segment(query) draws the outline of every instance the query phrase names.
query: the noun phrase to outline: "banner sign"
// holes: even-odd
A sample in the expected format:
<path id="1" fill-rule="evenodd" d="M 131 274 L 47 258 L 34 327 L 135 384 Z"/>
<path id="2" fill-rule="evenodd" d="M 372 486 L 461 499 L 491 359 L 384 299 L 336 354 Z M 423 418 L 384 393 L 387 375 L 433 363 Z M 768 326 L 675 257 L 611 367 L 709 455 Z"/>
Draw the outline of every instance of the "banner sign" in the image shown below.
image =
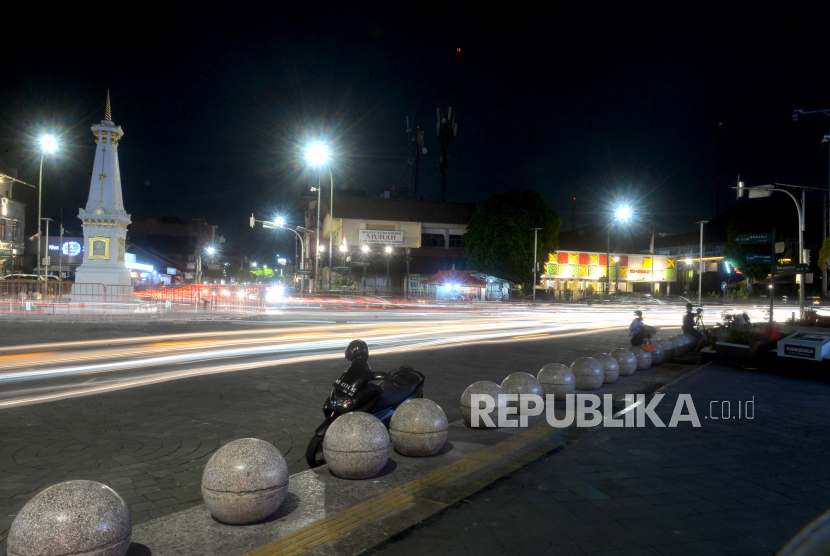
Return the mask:
<path id="1" fill-rule="evenodd" d="M 400 245 L 403 243 L 404 231 L 367 230 L 359 230 L 359 244 L 366 244 Z"/>
<path id="2" fill-rule="evenodd" d="M 741 234 L 736 237 L 736 244 L 768 244 L 773 243 L 773 238 L 772 233 L 755 233 L 753 234 Z"/>

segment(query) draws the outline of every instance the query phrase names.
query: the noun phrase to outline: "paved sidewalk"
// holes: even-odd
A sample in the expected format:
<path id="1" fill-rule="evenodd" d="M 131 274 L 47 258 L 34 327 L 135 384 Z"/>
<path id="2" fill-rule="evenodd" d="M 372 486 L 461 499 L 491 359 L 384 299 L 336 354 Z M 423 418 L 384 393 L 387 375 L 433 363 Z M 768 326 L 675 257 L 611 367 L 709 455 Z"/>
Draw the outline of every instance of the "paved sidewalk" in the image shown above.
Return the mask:
<path id="1" fill-rule="evenodd" d="M 0 538 L 0 555 L 5 549 L 5 537 L 15 515 L 35 493 L 55 483 L 73 479 L 90 479 L 110 485 L 129 503 L 135 525 L 201 504 L 200 484 L 204 466 L 217 448 L 237 438 L 258 437 L 275 445 L 286 458 L 291 474 L 307 468 L 303 457 L 310 436 L 323 419 L 321 407 L 335 379 L 347 366 L 344 360 L 307 363 L 197 377 L 91 396 L 28 406 L 0 411 Z M 458 402 L 466 386 L 478 380 L 502 381 L 509 373 L 520 371 L 536 374 L 543 365 L 554 362 L 570 364 L 574 359 L 627 344 L 627 330 L 613 329 L 551 339 L 477 345 L 371 357 L 372 368 L 387 371 L 407 362 L 427 375 L 426 396 L 443 406 L 451 422 L 461 418 Z"/>
<path id="2" fill-rule="evenodd" d="M 798 530 L 830 507 L 830 423 L 826 415 L 830 402 L 830 385 L 710 365 L 693 373 L 668 389 L 656 412 L 667 424 L 679 393 L 691 394 L 702 423 L 700 429 L 683 422 L 676 428 L 600 428 L 568 448 L 531 463 L 518 472 L 361 555 L 384 555 L 591 554 L 607 556 L 664 555 L 772 555 Z M 736 418 L 738 403 L 755 398 L 754 419 Z M 713 417 L 721 417 L 722 401 L 729 401 L 733 419 L 708 419 L 711 400 Z"/>

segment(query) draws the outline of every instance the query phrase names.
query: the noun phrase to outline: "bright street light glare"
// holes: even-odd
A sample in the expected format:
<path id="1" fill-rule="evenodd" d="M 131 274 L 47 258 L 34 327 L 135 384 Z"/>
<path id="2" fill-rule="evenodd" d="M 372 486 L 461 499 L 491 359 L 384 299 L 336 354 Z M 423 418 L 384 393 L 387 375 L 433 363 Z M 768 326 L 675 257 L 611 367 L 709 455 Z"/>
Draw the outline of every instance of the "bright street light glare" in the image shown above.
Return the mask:
<path id="1" fill-rule="evenodd" d="M 363 253 L 367 253 L 369 252 L 369 248 L 368 245 L 363 245 L 361 248 L 361 249 Z"/>
<path id="2" fill-rule="evenodd" d="M 618 207 L 615 211 L 615 215 L 617 219 L 623 222 L 629 221 L 633 217 L 633 212 L 631 208 L 626 205 L 622 205 L 624 206 Z"/>
<path id="3" fill-rule="evenodd" d="M 339 250 L 342 252 L 346 252 L 347 248 L 347 246 L 346 244 L 342 244 L 339 246 Z"/>
<path id="4" fill-rule="evenodd" d="M 41 149 L 46 153 L 50 153 L 54 152 L 58 149 L 58 145 L 57 140 L 54 135 L 44 135 L 40 137 L 39 141 Z"/>
<path id="5" fill-rule="evenodd" d="M 387 246 L 385 247 L 385 251 L 387 254 L 391 254 L 392 250 L 393 249 L 389 246 Z"/>
<path id="6" fill-rule="evenodd" d="M 280 216 L 277 216 L 274 221 L 275 225 L 280 226 L 284 226 L 285 222 L 285 221 L 284 217 Z"/>
<path id="7" fill-rule="evenodd" d="M 214 255 L 216 251 L 215 247 L 213 246 L 208 246 L 206 249 L 206 253 L 209 255 Z"/>
<path id="8" fill-rule="evenodd" d="M 319 245 L 318 243 L 318 252 L 321 253 L 325 252 L 325 247 L 323 245 Z"/>
<path id="9" fill-rule="evenodd" d="M 321 166 L 326 164 L 329 160 L 329 149 L 327 145 L 320 141 L 316 141 L 309 144 L 305 149 L 304 156 L 306 161 L 313 166 Z"/>

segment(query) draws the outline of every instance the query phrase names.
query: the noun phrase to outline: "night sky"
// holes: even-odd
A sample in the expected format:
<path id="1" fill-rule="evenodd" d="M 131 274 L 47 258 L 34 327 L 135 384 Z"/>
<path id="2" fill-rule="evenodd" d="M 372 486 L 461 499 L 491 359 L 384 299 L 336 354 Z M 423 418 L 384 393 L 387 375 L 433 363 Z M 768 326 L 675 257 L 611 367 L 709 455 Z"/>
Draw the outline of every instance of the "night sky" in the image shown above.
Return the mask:
<path id="1" fill-rule="evenodd" d="M 385 11 L 354 4 L 226 4 L 221 8 L 146 3 L 85 12 L 77 3 L 20 15 L 30 34 L 5 46 L 0 84 L 0 167 L 18 167 L 20 179 L 36 184 L 39 158 L 34 137 L 43 129 L 61 136 L 62 152 L 47 158 L 44 173 L 44 216 L 58 217 L 62 207 L 67 228 L 80 230 L 77 210 L 86 203 L 95 144 L 89 127 L 103 118 L 106 90 L 111 90 L 113 120 L 126 132 L 119 147 L 125 205 L 134 220 L 172 215 L 218 223 L 230 249 L 246 251 L 294 250 L 288 235 L 246 228 L 251 211 L 264 218 L 279 212 L 300 224 L 300 195 L 317 182 L 298 157 L 299 146 L 309 138 L 328 137 L 337 154 L 332 167 L 336 184 L 377 194 L 399 180 L 407 157 L 405 117 L 414 112 L 427 137 L 419 191 L 429 200 L 440 200 L 439 149 L 435 134 L 436 108 L 457 110 L 458 136 L 450 148 L 448 201 L 477 202 L 498 191 L 527 188 L 541 192 L 563 216 L 563 230 L 571 227 L 571 198 L 577 197 L 577 226 L 598 221 L 613 199 L 630 199 L 642 214 L 639 226 L 684 232 L 713 214 L 718 157 L 718 123 L 722 121 L 720 210 L 735 202 L 732 189 L 739 173 L 749 185 L 779 182 L 818 187 L 828 186 L 828 148 L 820 139 L 830 131 L 830 118 L 820 113 L 792 121 L 793 110 L 830 109 L 830 10 L 804 4 L 800 13 L 784 4 L 695 3 L 682 10 L 672 3 L 582 3 L 576 8 L 557 1 L 546 8 L 501 4 L 499 10 L 420 4 L 408 11 Z M 16 187 L 31 208 L 37 206 L 33 192 Z"/>

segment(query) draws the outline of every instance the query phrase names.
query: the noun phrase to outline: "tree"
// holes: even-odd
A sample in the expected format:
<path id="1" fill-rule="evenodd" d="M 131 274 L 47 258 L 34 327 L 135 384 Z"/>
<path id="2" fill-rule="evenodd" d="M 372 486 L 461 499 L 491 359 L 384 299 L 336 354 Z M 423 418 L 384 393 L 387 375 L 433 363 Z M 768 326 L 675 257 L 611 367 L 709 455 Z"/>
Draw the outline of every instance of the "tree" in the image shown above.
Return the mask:
<path id="1" fill-rule="evenodd" d="M 818 261 L 819 270 L 826 268 L 828 263 L 828 259 L 830 259 L 830 238 L 825 238 L 823 242 L 819 252 Z"/>
<path id="2" fill-rule="evenodd" d="M 561 217 L 556 210 L 548 208 L 542 195 L 528 190 L 518 192 L 507 192 L 493 195 L 475 208 L 463 238 L 468 267 L 519 284 L 532 285 L 534 232 L 530 228 L 542 228 L 538 233 L 537 261 L 542 265 L 548 261 L 548 254 L 556 250 Z"/>
<path id="3" fill-rule="evenodd" d="M 770 253 L 770 247 L 768 244 L 758 245 L 749 245 L 737 244 L 736 239 L 740 233 L 749 233 L 755 231 L 748 228 L 743 220 L 732 218 L 729 223 L 727 229 L 727 239 L 725 244 L 723 253 L 725 258 L 729 264 L 741 272 L 747 278 L 747 290 L 752 291 L 752 280 L 760 281 L 766 278 L 771 272 L 770 265 L 756 264 L 750 264 L 746 262 L 746 255 L 751 253 L 766 254 Z"/>

